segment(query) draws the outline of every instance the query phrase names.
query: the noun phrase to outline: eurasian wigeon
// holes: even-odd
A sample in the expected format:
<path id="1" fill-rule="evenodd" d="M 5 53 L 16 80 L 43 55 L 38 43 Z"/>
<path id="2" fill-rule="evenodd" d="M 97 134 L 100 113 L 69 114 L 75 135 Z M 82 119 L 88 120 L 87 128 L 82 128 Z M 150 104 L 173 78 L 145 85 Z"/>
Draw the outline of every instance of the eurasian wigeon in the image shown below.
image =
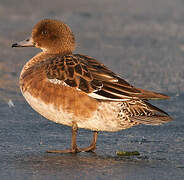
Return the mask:
<path id="1" fill-rule="evenodd" d="M 139 124 L 154 125 L 158 125 L 170 121 L 171 117 L 164 111 L 148 103 L 148 99 L 168 99 L 169 97 L 163 94 L 153 92 L 137 88 L 131 85 L 113 72 L 104 65 L 93 58 L 82 54 L 73 54 L 75 47 L 75 39 L 73 34 L 69 27 L 61 21 L 48 19 L 44 19 L 37 23 L 34 27 L 32 31 L 31 37 L 23 41 L 13 44 L 12 47 L 34 47 L 41 48 L 42 52 L 39 53 L 27 62 L 23 68 L 20 77 L 20 88 L 23 95 L 32 108 L 46 118 L 54 122 L 72 127 L 72 138 L 71 149 L 65 150 L 53 150 L 47 152 L 62 153 L 75 153 L 83 151 L 94 151 L 96 147 L 97 136 L 99 131 L 106 131 L 113 132 L 123 130 Z M 94 131 L 93 139 L 91 145 L 85 148 L 78 148 L 76 142 L 77 128 L 84 128 Z"/>

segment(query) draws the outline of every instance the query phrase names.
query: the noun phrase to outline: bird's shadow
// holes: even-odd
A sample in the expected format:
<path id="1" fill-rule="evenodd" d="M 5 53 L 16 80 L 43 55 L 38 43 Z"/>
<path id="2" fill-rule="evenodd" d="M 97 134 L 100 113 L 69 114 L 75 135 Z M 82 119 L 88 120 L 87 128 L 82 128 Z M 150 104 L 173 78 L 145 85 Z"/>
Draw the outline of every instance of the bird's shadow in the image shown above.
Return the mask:
<path id="1" fill-rule="evenodd" d="M 119 157 L 116 155 L 112 156 L 108 155 L 99 155 L 95 153 L 89 152 L 91 153 L 67 154 L 59 154 L 41 153 L 36 155 L 34 154 L 25 155 L 24 157 L 20 157 L 16 159 L 15 166 L 17 170 L 28 170 L 35 173 L 36 172 L 49 173 L 53 174 L 59 172 L 65 172 L 72 173 L 76 171 L 81 172 L 87 172 L 90 170 L 100 172 L 102 170 L 107 170 L 110 168 L 120 166 L 120 167 L 127 166 L 126 164 L 131 164 L 148 163 L 148 157 L 144 156 L 139 156 L 123 157 Z"/>

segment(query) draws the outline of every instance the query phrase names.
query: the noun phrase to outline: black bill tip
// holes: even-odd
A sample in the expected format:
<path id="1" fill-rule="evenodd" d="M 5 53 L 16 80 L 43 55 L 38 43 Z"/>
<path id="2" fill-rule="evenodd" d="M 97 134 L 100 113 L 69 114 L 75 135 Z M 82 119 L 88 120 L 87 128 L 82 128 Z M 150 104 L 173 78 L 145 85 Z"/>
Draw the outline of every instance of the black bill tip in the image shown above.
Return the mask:
<path id="1" fill-rule="evenodd" d="M 18 47 L 20 46 L 16 43 L 15 43 L 14 44 L 13 43 L 11 47 L 13 48 L 14 47 Z"/>

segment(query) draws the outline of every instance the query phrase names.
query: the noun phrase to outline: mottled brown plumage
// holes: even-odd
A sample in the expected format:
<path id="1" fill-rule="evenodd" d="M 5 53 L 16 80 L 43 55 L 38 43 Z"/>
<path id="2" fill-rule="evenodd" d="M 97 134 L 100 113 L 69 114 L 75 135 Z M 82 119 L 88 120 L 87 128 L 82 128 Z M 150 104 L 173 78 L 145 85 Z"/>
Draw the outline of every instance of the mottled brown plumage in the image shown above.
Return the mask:
<path id="1" fill-rule="evenodd" d="M 165 95 L 137 88 L 131 85 L 95 59 L 86 55 L 76 54 L 71 54 L 75 47 L 74 37 L 68 26 L 61 22 L 56 20 L 50 20 L 46 19 L 39 22 L 33 29 L 31 38 L 19 43 L 13 44 L 12 47 L 23 47 L 34 46 L 42 49 L 43 51 L 27 62 L 22 71 L 20 77 L 20 87 L 23 94 L 27 101 L 35 110 L 48 119 L 57 123 L 72 126 L 72 144 L 70 150 L 60 151 L 50 151 L 53 152 L 70 152 L 74 153 L 82 151 L 88 151 L 96 149 L 97 131 L 117 131 L 129 128 L 138 124 L 157 125 L 167 122 L 171 120 L 170 116 L 166 113 L 158 108 L 148 103 L 148 99 L 168 99 L 169 97 Z M 95 131 L 92 144 L 88 147 L 82 149 L 77 147 L 76 142 L 77 127 L 89 129 Z"/>

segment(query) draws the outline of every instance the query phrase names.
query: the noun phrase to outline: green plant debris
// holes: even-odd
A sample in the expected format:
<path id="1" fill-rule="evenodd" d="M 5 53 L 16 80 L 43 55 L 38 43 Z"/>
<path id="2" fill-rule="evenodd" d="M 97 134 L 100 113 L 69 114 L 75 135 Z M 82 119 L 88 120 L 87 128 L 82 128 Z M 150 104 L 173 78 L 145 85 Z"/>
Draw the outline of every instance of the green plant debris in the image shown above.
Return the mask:
<path id="1" fill-rule="evenodd" d="M 141 154 L 137 151 L 118 151 L 115 153 L 119 156 L 138 156 Z"/>

